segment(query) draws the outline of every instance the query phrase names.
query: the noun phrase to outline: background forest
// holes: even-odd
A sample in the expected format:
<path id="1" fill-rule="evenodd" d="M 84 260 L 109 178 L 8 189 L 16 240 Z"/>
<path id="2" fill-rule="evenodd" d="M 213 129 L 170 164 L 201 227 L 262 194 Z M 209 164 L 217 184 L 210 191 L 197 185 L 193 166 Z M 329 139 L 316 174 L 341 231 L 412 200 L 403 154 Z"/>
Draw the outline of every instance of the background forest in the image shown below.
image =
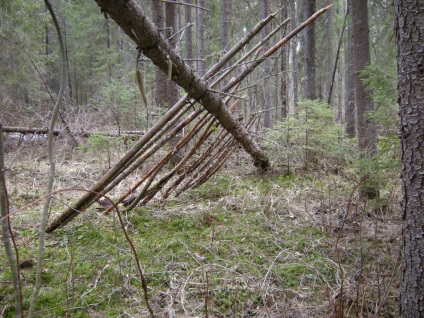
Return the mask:
<path id="1" fill-rule="evenodd" d="M 145 317 L 149 315 L 147 301 L 157 317 L 397 317 L 399 300 L 400 167 L 396 94 L 396 51 L 393 28 L 394 12 L 390 1 L 333 1 L 333 7 L 250 73 L 231 96 L 239 101 L 235 115 L 270 158 L 272 168 L 259 174 L 242 148 L 236 149 L 219 171 L 189 190 L 169 198 L 162 196 L 122 216 L 124 226 L 134 245 L 147 282 L 149 296 L 143 295 L 143 279 L 138 276 L 132 251 L 114 213 L 104 216 L 100 208 L 92 207 L 70 224 L 47 236 L 40 290 L 33 315 L 37 317 Z M 54 189 L 75 189 L 55 194 L 48 212 L 53 216 L 59 214 L 81 195 L 81 188 L 88 189 L 108 171 L 185 93 L 138 50 L 137 46 L 94 1 L 57 0 L 52 3 L 63 34 L 68 83 L 56 125 Z M 49 162 L 46 132 L 60 87 L 61 54 L 57 35 L 45 3 L 38 1 L 0 1 L 0 121 L 4 130 L 6 181 L 16 243 L 18 247 L 24 311 L 29 311 L 36 270 L 38 226 L 49 173 Z M 260 21 L 275 12 L 275 18 L 211 79 L 216 78 L 273 30 L 280 26 L 261 50 L 267 50 L 317 10 L 329 5 L 330 1 L 209 0 L 159 1 L 138 1 L 141 7 L 195 73 L 202 76 Z M 12 318 L 16 314 L 13 280 L 5 254 L 0 251 L 0 315 Z M 165 147 L 107 194 L 116 199 L 159 161 Z M 218 91 L 252 62 L 247 60 L 213 90 Z M 369 36 L 365 40 L 357 35 L 358 26 L 369 25 Z M 165 174 L 177 164 L 171 161 L 158 175 Z M 204 144 L 214 143 L 211 137 Z"/>

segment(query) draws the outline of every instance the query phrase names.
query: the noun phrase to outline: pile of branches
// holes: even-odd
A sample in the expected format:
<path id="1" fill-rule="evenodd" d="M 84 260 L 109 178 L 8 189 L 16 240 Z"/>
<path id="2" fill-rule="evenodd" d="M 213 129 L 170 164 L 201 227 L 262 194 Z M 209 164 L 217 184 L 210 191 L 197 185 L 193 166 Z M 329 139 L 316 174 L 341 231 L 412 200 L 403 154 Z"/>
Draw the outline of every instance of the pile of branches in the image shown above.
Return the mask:
<path id="1" fill-rule="evenodd" d="M 127 212 L 139 205 L 145 205 L 160 192 L 164 200 L 172 194 L 176 196 L 188 189 L 201 185 L 220 169 L 239 144 L 252 156 L 255 165 L 264 170 L 269 167 L 269 160 L 251 137 L 249 131 L 258 118 L 254 115 L 247 119 L 245 125 L 234 117 L 233 113 L 244 97 L 237 94 L 240 83 L 259 65 L 280 48 L 305 27 L 330 8 L 329 6 L 319 11 L 288 34 L 281 40 L 264 53 L 261 49 L 266 42 L 288 22 L 288 19 L 280 24 L 224 72 L 220 70 L 238 53 L 275 17 L 277 13 L 272 14 L 260 22 L 249 32 L 230 50 L 200 79 L 173 50 L 137 4 L 133 1 L 106 1 L 96 0 L 104 13 L 116 21 L 120 26 L 136 43 L 141 53 L 148 57 L 174 81 L 187 91 L 187 95 L 180 99 L 150 130 L 146 132 L 119 162 L 113 167 L 84 195 L 72 206 L 67 209 L 46 228 L 47 234 L 65 225 L 80 213 L 109 192 L 161 149 L 173 139 L 172 147 L 125 193 L 115 203 L 127 202 Z M 237 76 L 228 81 L 229 76 L 235 69 L 239 68 L 244 67 Z M 214 90 L 225 78 L 227 83 L 219 92 Z M 174 167 L 163 174 L 164 167 L 168 167 L 171 161 Z M 103 213 L 108 213 L 114 206 L 109 206 Z M 219 78 L 212 79 L 222 72 Z"/>

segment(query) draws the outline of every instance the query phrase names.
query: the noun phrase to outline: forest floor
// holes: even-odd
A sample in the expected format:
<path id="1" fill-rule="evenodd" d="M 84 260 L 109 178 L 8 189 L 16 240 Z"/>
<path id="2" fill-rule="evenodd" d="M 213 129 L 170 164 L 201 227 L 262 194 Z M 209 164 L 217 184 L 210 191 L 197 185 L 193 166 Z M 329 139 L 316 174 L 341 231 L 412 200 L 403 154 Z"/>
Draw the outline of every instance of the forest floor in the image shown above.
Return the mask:
<path id="1" fill-rule="evenodd" d="M 362 199 L 355 189 L 360 177 L 348 166 L 330 169 L 319 166 L 293 170 L 287 174 L 287 167 L 275 160 L 272 173 L 259 174 L 241 152 L 228 162 L 227 166 L 202 186 L 165 201 L 157 200 L 129 213 L 122 212 L 126 231 L 135 247 L 147 281 L 150 304 L 156 317 L 378 317 L 397 317 L 399 297 L 400 197 L 400 181 L 388 175 L 381 187 L 379 201 Z M 104 215 L 93 206 L 69 224 L 47 236 L 41 291 L 36 310 L 36 317 L 149 317 L 134 257 L 115 214 Z M 43 200 L 29 204 L 43 197 L 47 185 L 48 165 L 46 140 L 40 138 L 22 141 L 6 139 L 6 168 L 12 227 L 19 254 L 24 305 L 27 311 L 34 281 L 38 242 L 38 227 Z M 115 162 L 126 150 L 118 145 L 109 152 L 71 149 L 67 146 L 59 146 L 56 153 L 57 163 L 54 189 L 88 188 L 106 172 L 110 161 Z M 0 316 L 14 317 L 13 285 L 3 246 L 0 250 Z M 71 190 L 54 195 L 50 221 L 84 192 Z M 110 196 L 114 198 L 129 188 L 133 180 L 128 180 L 128 184 L 120 184 Z"/>

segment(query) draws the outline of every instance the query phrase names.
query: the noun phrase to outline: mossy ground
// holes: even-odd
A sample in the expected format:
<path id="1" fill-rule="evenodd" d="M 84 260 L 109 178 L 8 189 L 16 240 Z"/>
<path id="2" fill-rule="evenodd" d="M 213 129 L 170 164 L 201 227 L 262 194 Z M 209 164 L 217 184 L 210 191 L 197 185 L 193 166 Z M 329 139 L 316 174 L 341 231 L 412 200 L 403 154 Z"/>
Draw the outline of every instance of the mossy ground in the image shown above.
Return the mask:
<path id="1" fill-rule="evenodd" d="M 397 181 L 388 182 L 383 190 L 384 205 L 362 199 L 355 193 L 348 208 L 348 201 L 357 179 L 347 168 L 336 173 L 322 170 L 285 173 L 284 167 L 266 175 L 258 175 L 248 164 L 230 165 L 200 187 L 166 201 L 157 201 L 126 214 L 122 212 L 125 228 L 134 245 L 148 285 L 149 300 L 156 317 L 331 317 L 341 313 L 341 303 L 345 317 L 396 317 L 398 289 L 399 211 L 399 185 Z M 65 227 L 47 236 L 41 292 L 37 304 L 36 317 L 148 317 L 140 279 L 132 252 L 115 215 L 104 216 L 92 207 Z M 17 154 L 10 151 L 9 156 L 12 212 L 43 194 L 43 181 L 28 176 L 43 176 L 47 168 L 40 160 L 24 165 L 12 161 Z M 42 203 L 19 210 L 11 217 L 20 260 L 36 259 L 39 215 Z M 96 161 L 91 169 L 76 160 L 58 163 L 62 172 L 75 166 L 81 169 L 60 178 L 61 186 L 88 186 L 104 168 Z M 0 301 L 3 317 L 14 317 L 13 285 L 3 247 L 0 251 Z M 24 301 L 24 309 L 28 309 L 35 271 L 35 266 L 20 270 Z M 61 213 L 66 205 L 82 193 L 75 191 L 56 196 L 51 214 Z M 87 176 L 83 185 L 75 181 L 83 175 Z"/>

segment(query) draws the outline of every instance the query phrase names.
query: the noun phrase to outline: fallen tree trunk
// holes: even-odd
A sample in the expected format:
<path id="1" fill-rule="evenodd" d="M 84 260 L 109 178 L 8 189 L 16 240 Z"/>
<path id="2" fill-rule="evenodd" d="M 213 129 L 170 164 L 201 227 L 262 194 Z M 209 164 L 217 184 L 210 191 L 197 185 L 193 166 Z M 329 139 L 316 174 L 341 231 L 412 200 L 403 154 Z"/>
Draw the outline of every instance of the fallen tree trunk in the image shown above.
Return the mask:
<path id="1" fill-rule="evenodd" d="M 228 130 L 244 149 L 248 153 L 253 157 L 254 165 L 266 170 L 269 166 L 269 161 L 266 155 L 251 137 L 243 125 L 236 120 L 225 107 L 224 103 L 218 94 L 210 90 L 205 82 L 188 67 L 183 60 L 172 48 L 169 44 L 162 36 L 156 27 L 148 18 L 135 0 L 121 0 L 117 1 L 103 0 L 95 0 L 104 13 L 108 14 L 137 45 L 144 55 L 151 59 L 159 68 L 170 76 L 174 82 L 184 89 L 190 97 L 196 100 L 209 112 L 217 119 L 224 128 Z"/>
<path id="2" fill-rule="evenodd" d="M 110 137 L 117 137 L 132 138 L 137 139 L 146 132 L 140 131 L 124 131 L 120 133 L 106 132 L 87 132 L 81 131 L 83 132 L 72 132 L 72 135 L 75 136 L 87 138 L 93 135 L 100 135 Z M 24 135 L 30 134 L 41 135 L 47 135 L 50 129 L 46 128 L 38 128 L 20 127 L 16 127 L 6 126 L 2 128 L 4 133 L 18 133 Z M 59 136 L 63 134 L 64 130 L 58 129 L 53 129 L 53 136 Z"/>

